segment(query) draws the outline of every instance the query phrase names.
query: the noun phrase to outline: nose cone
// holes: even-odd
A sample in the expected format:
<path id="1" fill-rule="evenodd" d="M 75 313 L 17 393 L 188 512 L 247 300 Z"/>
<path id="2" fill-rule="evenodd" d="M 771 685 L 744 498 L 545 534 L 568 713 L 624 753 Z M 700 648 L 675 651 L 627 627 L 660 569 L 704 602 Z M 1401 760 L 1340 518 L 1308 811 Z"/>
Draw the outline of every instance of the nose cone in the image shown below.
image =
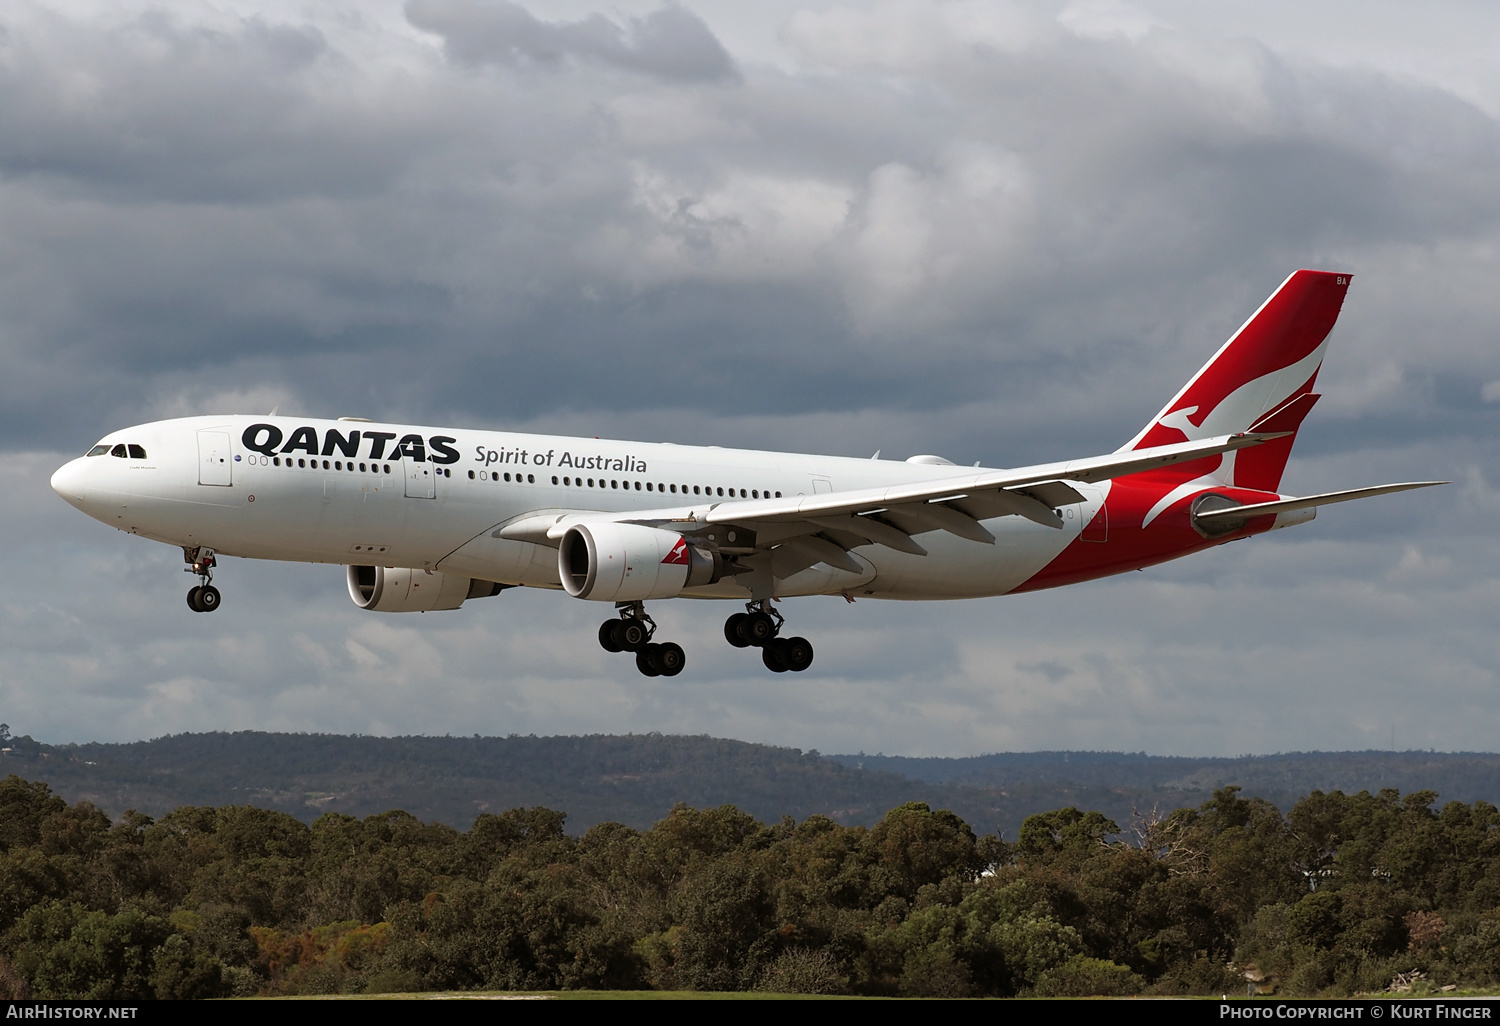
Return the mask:
<path id="1" fill-rule="evenodd" d="M 86 481 L 88 474 L 84 458 L 80 457 L 69 462 L 55 472 L 50 481 L 52 489 L 67 502 L 77 508 L 83 509 L 86 502 Z"/>

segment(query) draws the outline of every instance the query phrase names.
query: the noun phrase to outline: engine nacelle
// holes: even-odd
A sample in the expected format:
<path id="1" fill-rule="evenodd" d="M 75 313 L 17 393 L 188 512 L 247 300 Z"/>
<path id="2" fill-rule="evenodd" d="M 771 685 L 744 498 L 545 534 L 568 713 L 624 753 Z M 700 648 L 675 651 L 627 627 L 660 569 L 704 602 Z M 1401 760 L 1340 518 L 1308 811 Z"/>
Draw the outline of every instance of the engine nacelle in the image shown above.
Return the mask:
<path id="1" fill-rule="evenodd" d="M 501 584 L 427 570 L 373 566 L 348 566 L 347 582 L 350 595 L 355 604 L 363 609 L 382 612 L 406 612 L 457 609 L 467 599 L 496 595 L 502 588 Z"/>
<path id="2" fill-rule="evenodd" d="M 723 577 L 724 563 L 720 553 L 695 546 L 678 533 L 632 524 L 607 523 L 585 524 L 572 525 L 563 536 L 558 552 L 558 568 L 562 585 L 569 595 L 582 599 L 613 602 L 634 601 L 672 597 L 689 588 L 715 583 Z"/>

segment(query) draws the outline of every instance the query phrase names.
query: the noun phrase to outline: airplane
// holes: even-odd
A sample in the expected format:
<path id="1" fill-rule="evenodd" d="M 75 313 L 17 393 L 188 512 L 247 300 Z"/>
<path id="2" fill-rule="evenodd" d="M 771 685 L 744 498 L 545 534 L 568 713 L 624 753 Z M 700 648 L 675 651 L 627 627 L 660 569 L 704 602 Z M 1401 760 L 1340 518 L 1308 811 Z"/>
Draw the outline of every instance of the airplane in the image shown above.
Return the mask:
<path id="1" fill-rule="evenodd" d="M 181 548 L 195 584 L 186 601 L 196 613 L 218 610 L 222 596 L 211 582 L 220 555 L 344 565 L 350 597 L 359 608 L 383 613 L 445 610 L 516 587 L 560 589 L 573 599 L 614 605 L 597 636 L 604 650 L 631 654 L 641 674 L 675 676 L 686 664 L 681 645 L 659 641 L 645 602 L 677 597 L 729 599 L 745 604 L 723 624 L 729 645 L 756 649 L 771 672 L 805 671 L 815 655 L 807 638 L 786 636 L 777 600 L 812 595 L 911 600 L 956 599 L 1022 593 L 1136 570 L 1215 546 L 1309 521 L 1323 505 L 1448 482 L 1404 482 L 1297 497 L 1277 492 L 1297 431 L 1319 396 L 1312 390 L 1352 276 L 1298 269 L 1134 438 L 1107 455 L 1009 469 L 963 468 L 932 454 L 897 461 L 722 448 L 384 424 L 350 416 L 332 420 L 234 415 L 167 420 L 114 431 L 52 475 L 51 487 L 72 506 L 120 530 Z"/>

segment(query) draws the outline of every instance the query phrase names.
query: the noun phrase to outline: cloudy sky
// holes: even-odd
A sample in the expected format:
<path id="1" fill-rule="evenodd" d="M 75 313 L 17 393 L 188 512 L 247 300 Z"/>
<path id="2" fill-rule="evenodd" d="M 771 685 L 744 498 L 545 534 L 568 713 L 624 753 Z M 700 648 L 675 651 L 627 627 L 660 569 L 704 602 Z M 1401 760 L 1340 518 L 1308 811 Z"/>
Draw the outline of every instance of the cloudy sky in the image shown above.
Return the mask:
<path id="1" fill-rule="evenodd" d="M 833 751 L 937 755 L 1061 748 L 1201 755 L 1379 747 L 1494 750 L 1499 735 L 1500 484 L 1500 8 L 1478 2 L 1327 4 L 1280 2 L 640 2 L 464 0 L 109 3 L 11 0 L 0 11 L 0 563 L 0 719 L 45 741 L 131 740 L 184 731 L 253 729 L 394 734 L 689 732 Z M 1327 508 L 1314 523 L 1121 578 L 1016 598 L 920 605 L 805 598 L 783 606 L 818 654 L 807 674 L 773 676 L 719 635 L 726 606 L 672 601 L 652 610 L 690 659 L 682 677 L 648 680 L 593 642 L 601 608 L 554 593 L 512 592 L 445 614 L 383 616 L 354 609 L 337 568 L 222 561 L 223 611 L 191 614 L 179 551 L 114 532 L 70 509 L 46 487 L 51 471 L 113 428 L 182 414 L 282 412 L 902 458 L 922 451 L 997 466 L 1106 453 L 1128 438 L 1295 267 L 1356 275 L 1284 487 L 1305 493 L 1409 479 L 1450 478 L 1451 487 Z"/>

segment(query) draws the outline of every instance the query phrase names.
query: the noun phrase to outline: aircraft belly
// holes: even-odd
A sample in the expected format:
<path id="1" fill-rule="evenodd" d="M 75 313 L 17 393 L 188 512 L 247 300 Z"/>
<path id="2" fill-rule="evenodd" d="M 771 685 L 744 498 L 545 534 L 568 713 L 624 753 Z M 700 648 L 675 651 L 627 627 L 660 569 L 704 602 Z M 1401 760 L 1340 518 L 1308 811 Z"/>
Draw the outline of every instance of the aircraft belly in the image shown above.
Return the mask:
<path id="1" fill-rule="evenodd" d="M 1077 537 L 1091 507 L 1064 508 L 1064 529 L 1049 528 L 1015 516 L 985 520 L 982 525 L 996 537 L 993 545 L 972 541 L 941 531 L 924 533 L 917 538 L 929 554 L 923 557 L 875 547 L 855 550 L 863 555 L 867 553 L 879 569 L 875 578 L 853 594 L 900 600 L 937 600 L 992 596 L 1009 593 L 1045 567 Z"/>
<path id="2" fill-rule="evenodd" d="M 120 492 L 95 487 L 88 494 L 90 514 L 102 522 L 134 534 L 175 544 L 204 544 L 207 536 L 228 538 L 238 535 L 240 510 L 237 504 L 200 502 L 135 492 Z"/>
<path id="3" fill-rule="evenodd" d="M 495 513 L 463 504 L 406 498 L 400 484 L 380 478 L 239 466 L 232 487 L 157 486 L 151 494 L 95 491 L 90 497 L 100 520 L 156 540 L 184 546 L 206 545 L 225 555 L 292 561 L 430 567 L 491 519 Z"/>
<path id="4" fill-rule="evenodd" d="M 878 571 L 872 559 L 877 557 L 877 553 L 871 551 L 871 547 L 861 547 L 850 552 L 864 567 L 863 572 L 857 573 L 820 563 L 791 575 L 777 582 L 774 593 L 777 598 L 825 594 L 842 594 L 846 592 L 857 592 L 875 579 Z"/>
<path id="5" fill-rule="evenodd" d="M 442 559 L 435 568 L 441 571 L 499 583 L 537 587 L 560 588 L 557 560 L 557 549 L 529 542 L 496 537 L 492 530 L 487 529 Z"/>

